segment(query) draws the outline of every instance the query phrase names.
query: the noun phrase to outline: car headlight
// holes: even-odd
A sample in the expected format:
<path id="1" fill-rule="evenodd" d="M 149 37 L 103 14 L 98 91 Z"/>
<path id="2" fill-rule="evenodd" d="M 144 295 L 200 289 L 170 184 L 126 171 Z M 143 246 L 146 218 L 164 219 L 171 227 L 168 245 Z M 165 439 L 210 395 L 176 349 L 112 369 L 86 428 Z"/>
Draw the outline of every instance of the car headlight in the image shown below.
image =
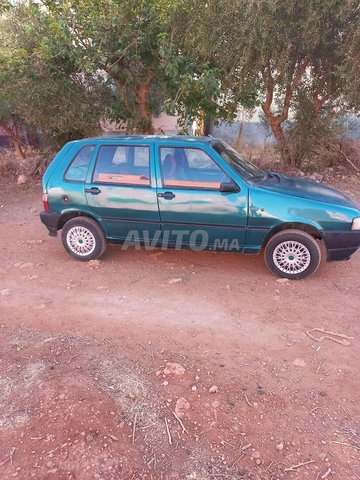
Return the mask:
<path id="1" fill-rule="evenodd" d="M 351 230 L 360 230 L 360 217 L 357 217 L 353 219 Z"/>

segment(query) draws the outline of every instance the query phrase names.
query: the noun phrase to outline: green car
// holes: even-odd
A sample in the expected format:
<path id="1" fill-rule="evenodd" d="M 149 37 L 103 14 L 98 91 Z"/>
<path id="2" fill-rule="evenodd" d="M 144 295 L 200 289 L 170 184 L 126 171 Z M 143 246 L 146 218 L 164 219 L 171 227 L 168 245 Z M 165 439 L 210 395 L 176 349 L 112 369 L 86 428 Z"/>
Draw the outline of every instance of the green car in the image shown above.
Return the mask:
<path id="1" fill-rule="evenodd" d="M 346 260 L 360 247 L 360 212 L 357 206 L 342 193 L 330 187 L 304 179 L 261 170 L 224 142 L 210 137 L 160 136 L 109 136 L 81 140 L 67 143 L 51 162 L 43 177 L 43 199 L 44 211 L 39 214 L 51 236 L 56 236 L 59 229 L 65 249 L 78 260 L 86 261 L 100 257 L 104 254 L 107 242 L 120 243 L 125 251 L 128 247 L 152 249 L 167 248 L 239 252 L 256 254 L 263 250 L 266 263 L 270 270 L 280 277 L 291 279 L 300 279 L 312 275 L 318 268 L 323 256 L 329 260 Z"/>

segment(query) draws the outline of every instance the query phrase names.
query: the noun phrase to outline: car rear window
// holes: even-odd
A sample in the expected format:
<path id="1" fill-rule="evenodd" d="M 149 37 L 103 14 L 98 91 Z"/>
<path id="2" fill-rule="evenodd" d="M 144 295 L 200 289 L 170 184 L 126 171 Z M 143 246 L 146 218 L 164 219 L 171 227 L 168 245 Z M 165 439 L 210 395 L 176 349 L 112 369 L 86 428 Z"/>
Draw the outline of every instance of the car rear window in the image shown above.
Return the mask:
<path id="1" fill-rule="evenodd" d="M 150 186 L 150 155 L 148 146 L 109 145 L 104 145 L 100 147 L 93 177 L 93 182 L 98 183 L 108 183 L 120 185 L 125 185 Z"/>
<path id="2" fill-rule="evenodd" d="M 65 174 L 65 180 L 79 182 L 85 182 L 89 165 L 94 151 L 95 149 L 95 145 L 84 145 L 80 150 L 73 159 L 70 164 Z"/>

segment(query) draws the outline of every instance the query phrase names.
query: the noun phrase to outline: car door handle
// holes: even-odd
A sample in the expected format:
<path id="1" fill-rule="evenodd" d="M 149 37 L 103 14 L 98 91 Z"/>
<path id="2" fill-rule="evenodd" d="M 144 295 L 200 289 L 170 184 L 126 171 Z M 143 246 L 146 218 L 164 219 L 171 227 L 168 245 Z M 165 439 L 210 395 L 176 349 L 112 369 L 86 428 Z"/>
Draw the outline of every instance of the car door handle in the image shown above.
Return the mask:
<path id="1" fill-rule="evenodd" d="M 175 196 L 176 195 L 172 192 L 168 191 L 163 193 L 158 193 L 157 196 L 161 198 L 163 198 L 167 200 L 170 200 L 174 198 Z"/>
<path id="2" fill-rule="evenodd" d="M 89 193 L 93 195 L 97 195 L 101 193 L 101 190 L 99 188 L 95 187 L 90 187 L 92 188 L 85 188 L 84 192 Z"/>

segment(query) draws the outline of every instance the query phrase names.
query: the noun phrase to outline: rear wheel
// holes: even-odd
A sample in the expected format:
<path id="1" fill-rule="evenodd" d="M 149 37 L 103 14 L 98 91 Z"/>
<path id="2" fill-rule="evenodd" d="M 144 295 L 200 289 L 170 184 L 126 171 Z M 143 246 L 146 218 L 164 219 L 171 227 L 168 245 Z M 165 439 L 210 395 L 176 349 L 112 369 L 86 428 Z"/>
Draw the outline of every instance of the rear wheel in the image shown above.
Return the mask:
<path id="1" fill-rule="evenodd" d="M 321 262 L 321 251 L 317 241 L 309 234 L 303 231 L 302 230 L 285 230 L 277 233 L 270 239 L 265 248 L 265 261 L 269 269 L 279 277 L 297 280 L 309 277 L 316 272 Z"/>
<path id="2" fill-rule="evenodd" d="M 98 258 L 103 254 L 106 248 L 106 239 L 103 231 L 99 224 L 92 218 L 79 216 L 70 220 L 63 226 L 61 237 L 63 245 L 70 255 L 79 260 L 83 261 L 87 261 Z"/>

